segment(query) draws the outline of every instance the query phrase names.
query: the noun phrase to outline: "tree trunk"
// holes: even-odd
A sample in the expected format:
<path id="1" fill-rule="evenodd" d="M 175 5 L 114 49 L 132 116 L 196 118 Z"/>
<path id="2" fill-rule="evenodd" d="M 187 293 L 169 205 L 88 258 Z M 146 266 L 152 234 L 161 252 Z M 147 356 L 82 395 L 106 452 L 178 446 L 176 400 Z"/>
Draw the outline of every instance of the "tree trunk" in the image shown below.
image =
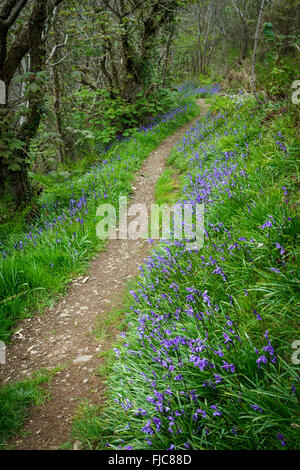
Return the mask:
<path id="1" fill-rule="evenodd" d="M 170 56 L 170 50 L 175 30 L 173 29 L 170 33 L 168 39 L 166 49 L 165 59 L 164 62 L 162 74 L 162 86 L 165 87 L 166 83 L 166 78 L 168 67 Z"/>
<path id="2" fill-rule="evenodd" d="M 53 77 L 54 99 L 54 111 L 55 115 L 57 132 L 61 142 L 59 143 L 58 148 L 58 156 L 60 162 L 65 162 L 65 136 L 63 128 L 61 110 L 61 98 L 60 87 L 59 74 L 57 68 L 57 66 L 53 66 Z"/>
<path id="3" fill-rule="evenodd" d="M 16 171 L 11 174 L 12 184 L 14 194 L 14 198 L 16 202 L 17 206 L 30 203 L 32 201 L 34 194 L 32 185 L 28 176 L 28 165 L 26 162 L 27 154 L 26 149 L 17 151 L 17 156 L 21 158 L 23 162 L 20 171 Z"/>
<path id="4" fill-rule="evenodd" d="M 7 164 L 7 148 L 5 149 L 4 158 L 1 158 L 1 148 L 0 151 L 0 173 L 5 175 L 6 180 L 12 180 L 12 188 L 18 205 L 31 200 L 33 196 L 33 192 L 28 175 L 28 154 L 31 140 L 36 136 L 43 111 L 43 101 L 44 89 L 41 74 L 45 67 L 45 42 L 46 36 L 45 27 L 47 20 L 54 8 L 64 0 L 31 0 L 32 9 L 29 17 L 23 16 L 28 20 L 21 20 L 15 33 L 15 38 L 8 49 L 9 42 L 7 39 L 10 28 L 16 21 L 22 8 L 27 5 L 27 0 L 19 0 L 14 10 L 15 2 L 8 2 L 3 5 L 0 17 L 0 78 L 5 82 L 8 98 L 10 83 L 17 72 L 25 56 L 29 53 L 30 67 L 30 74 L 29 85 L 33 85 L 28 97 L 28 105 L 23 117 L 17 122 L 7 100 L 6 104 L 1 107 L 2 123 L 0 134 L 3 133 L 7 136 L 6 141 L 12 135 L 24 144 L 20 147 L 11 151 L 11 161 Z M 8 140 L 7 145 L 10 149 Z"/>
<path id="5" fill-rule="evenodd" d="M 256 84 L 256 73 L 255 69 L 256 65 L 256 56 L 259 37 L 261 22 L 264 7 L 265 1 L 266 0 L 262 0 L 256 28 L 255 38 L 253 55 L 252 72 L 252 87 L 255 98 L 257 102 L 257 103 L 261 104 L 261 101 L 257 93 Z"/>

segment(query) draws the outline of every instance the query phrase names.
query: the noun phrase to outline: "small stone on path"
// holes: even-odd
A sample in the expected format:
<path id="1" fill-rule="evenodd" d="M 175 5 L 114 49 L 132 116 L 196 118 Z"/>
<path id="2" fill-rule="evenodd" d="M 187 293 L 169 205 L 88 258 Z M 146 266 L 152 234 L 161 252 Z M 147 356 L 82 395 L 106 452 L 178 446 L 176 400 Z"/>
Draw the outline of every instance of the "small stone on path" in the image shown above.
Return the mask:
<path id="1" fill-rule="evenodd" d="M 77 359 L 73 360 L 73 364 L 75 364 L 87 362 L 92 359 L 93 356 L 91 355 L 86 355 L 82 356 L 79 356 Z"/>

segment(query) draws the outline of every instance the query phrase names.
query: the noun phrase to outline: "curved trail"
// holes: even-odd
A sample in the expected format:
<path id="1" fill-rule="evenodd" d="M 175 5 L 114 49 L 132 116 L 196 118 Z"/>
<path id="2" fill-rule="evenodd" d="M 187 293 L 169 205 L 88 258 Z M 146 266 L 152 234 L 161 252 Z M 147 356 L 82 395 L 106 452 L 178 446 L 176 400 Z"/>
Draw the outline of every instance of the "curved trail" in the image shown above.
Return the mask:
<path id="1" fill-rule="evenodd" d="M 22 379 L 38 369 L 48 369 L 63 366 L 61 371 L 56 373 L 49 386 L 51 398 L 44 406 L 32 408 L 25 426 L 25 435 L 9 443 L 16 449 L 58 449 L 60 445 L 70 439 L 72 420 L 80 402 L 87 398 L 97 405 L 103 402 L 104 385 L 102 377 L 94 373 L 103 360 L 98 356 L 112 347 L 118 333 L 117 329 L 110 327 L 103 336 L 103 341 L 96 339 L 93 331 L 97 321 L 100 326 L 112 310 L 122 307 L 122 300 L 126 290 L 126 284 L 129 279 L 137 276 L 139 267 L 150 252 L 147 240 L 110 240 L 105 250 L 92 261 L 89 269 L 84 278 L 79 278 L 70 284 L 66 296 L 57 302 L 53 308 L 48 309 L 43 315 L 21 321 L 18 330 L 22 329 L 21 333 L 7 350 L 7 364 L 1 375 L 3 382 Z M 150 206 L 154 201 L 155 186 L 165 166 L 167 157 L 172 148 L 199 117 L 184 126 L 160 144 L 158 148 L 152 152 L 136 175 L 133 185 L 135 191 L 129 203 L 146 203 Z M 204 100 L 196 101 L 204 111 L 206 106 Z"/>

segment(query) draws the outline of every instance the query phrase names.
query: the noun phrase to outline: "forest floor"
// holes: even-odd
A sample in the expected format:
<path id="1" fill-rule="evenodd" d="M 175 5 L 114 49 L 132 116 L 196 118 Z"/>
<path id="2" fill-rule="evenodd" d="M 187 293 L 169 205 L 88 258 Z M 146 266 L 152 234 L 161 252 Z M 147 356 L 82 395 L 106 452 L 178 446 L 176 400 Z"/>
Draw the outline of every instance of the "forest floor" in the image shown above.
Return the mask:
<path id="1" fill-rule="evenodd" d="M 58 369 L 49 385 L 50 399 L 42 406 L 32 407 L 21 436 L 9 442 L 9 447 L 16 449 L 58 449 L 67 441 L 71 441 L 72 419 L 80 403 L 86 399 L 95 404 L 103 404 L 105 388 L 103 375 L 96 373 L 105 360 L 105 353 L 111 350 L 120 331 L 116 322 L 111 321 L 112 314 L 122 308 L 129 281 L 138 275 L 140 266 L 149 254 L 149 245 L 147 240 L 115 240 L 108 241 L 105 251 L 101 252 L 92 262 L 86 275 L 75 280 L 70 284 L 66 296 L 41 315 L 26 319 L 19 324 L 18 333 L 14 335 L 14 341 L 8 348 L 6 366 L 1 375 L 2 382 L 6 383 L 30 377 L 34 371 L 44 369 Z M 137 173 L 133 186 L 134 191 L 130 204 L 145 203 L 149 206 L 154 202 L 155 186 L 165 167 L 167 158 L 172 148 L 176 144 L 199 117 L 184 126 L 168 138 L 153 151 Z M 205 100 L 201 99 L 196 101 L 204 113 L 207 107 Z"/>

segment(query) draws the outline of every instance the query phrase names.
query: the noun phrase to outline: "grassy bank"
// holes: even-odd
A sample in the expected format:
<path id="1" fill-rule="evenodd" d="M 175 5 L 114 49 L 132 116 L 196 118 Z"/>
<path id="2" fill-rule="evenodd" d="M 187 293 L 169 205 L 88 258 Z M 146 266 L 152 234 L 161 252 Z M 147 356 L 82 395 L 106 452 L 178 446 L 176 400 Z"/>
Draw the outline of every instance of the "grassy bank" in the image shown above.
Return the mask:
<path id="1" fill-rule="evenodd" d="M 298 153 L 293 113 L 283 112 L 272 105 L 259 109 L 250 97 L 240 95 L 229 98 L 215 98 L 212 102 L 212 112 L 189 131 L 170 156 L 170 163 L 184 179 L 181 202 L 205 203 L 205 246 L 197 252 L 189 250 L 180 240 L 157 247 L 146 263 L 137 287 L 132 293 L 134 302 L 128 312 L 129 329 L 121 337 L 121 346 L 115 347 L 116 359 L 108 381 L 108 403 L 99 414 L 89 410 L 89 422 L 93 424 L 93 434 L 89 434 L 89 427 L 78 427 L 76 436 L 91 448 L 140 449 L 294 449 L 298 447 L 297 436 L 300 423 L 298 414 L 299 382 L 297 367 L 292 360 L 292 344 L 296 339 L 299 252 L 297 237 L 299 227 L 296 215 L 296 181 L 299 177 Z M 169 180 L 161 180 L 158 187 L 160 196 Z"/>
<path id="2" fill-rule="evenodd" d="M 41 406 L 48 398 L 47 388 L 43 387 L 51 378 L 50 372 L 40 371 L 34 374 L 33 378 L 24 380 L 14 384 L 10 384 L 5 386 L 0 389 L 0 449 L 6 448 L 6 442 L 9 438 L 13 438 L 17 432 L 21 430 L 26 418 L 27 418 L 29 408 L 33 406 Z"/>
<path id="3" fill-rule="evenodd" d="M 117 204 L 119 196 L 130 193 L 135 172 L 153 149 L 168 136 L 199 113 L 199 109 L 193 99 L 183 99 L 179 107 L 162 116 L 157 117 L 151 124 L 142 128 L 127 140 L 114 145 L 103 159 L 97 163 L 87 172 L 50 186 L 41 196 L 38 202 L 41 215 L 37 221 L 29 227 L 27 233 L 11 230 L 7 233 L 2 226 L 0 248 L 1 252 L 0 269 L 0 339 L 7 341 L 10 336 L 12 326 L 20 319 L 32 315 L 35 310 L 41 310 L 55 300 L 63 291 L 71 277 L 85 269 L 88 262 L 95 252 L 103 247 L 96 236 L 95 217 L 97 207 L 103 202 Z"/>

